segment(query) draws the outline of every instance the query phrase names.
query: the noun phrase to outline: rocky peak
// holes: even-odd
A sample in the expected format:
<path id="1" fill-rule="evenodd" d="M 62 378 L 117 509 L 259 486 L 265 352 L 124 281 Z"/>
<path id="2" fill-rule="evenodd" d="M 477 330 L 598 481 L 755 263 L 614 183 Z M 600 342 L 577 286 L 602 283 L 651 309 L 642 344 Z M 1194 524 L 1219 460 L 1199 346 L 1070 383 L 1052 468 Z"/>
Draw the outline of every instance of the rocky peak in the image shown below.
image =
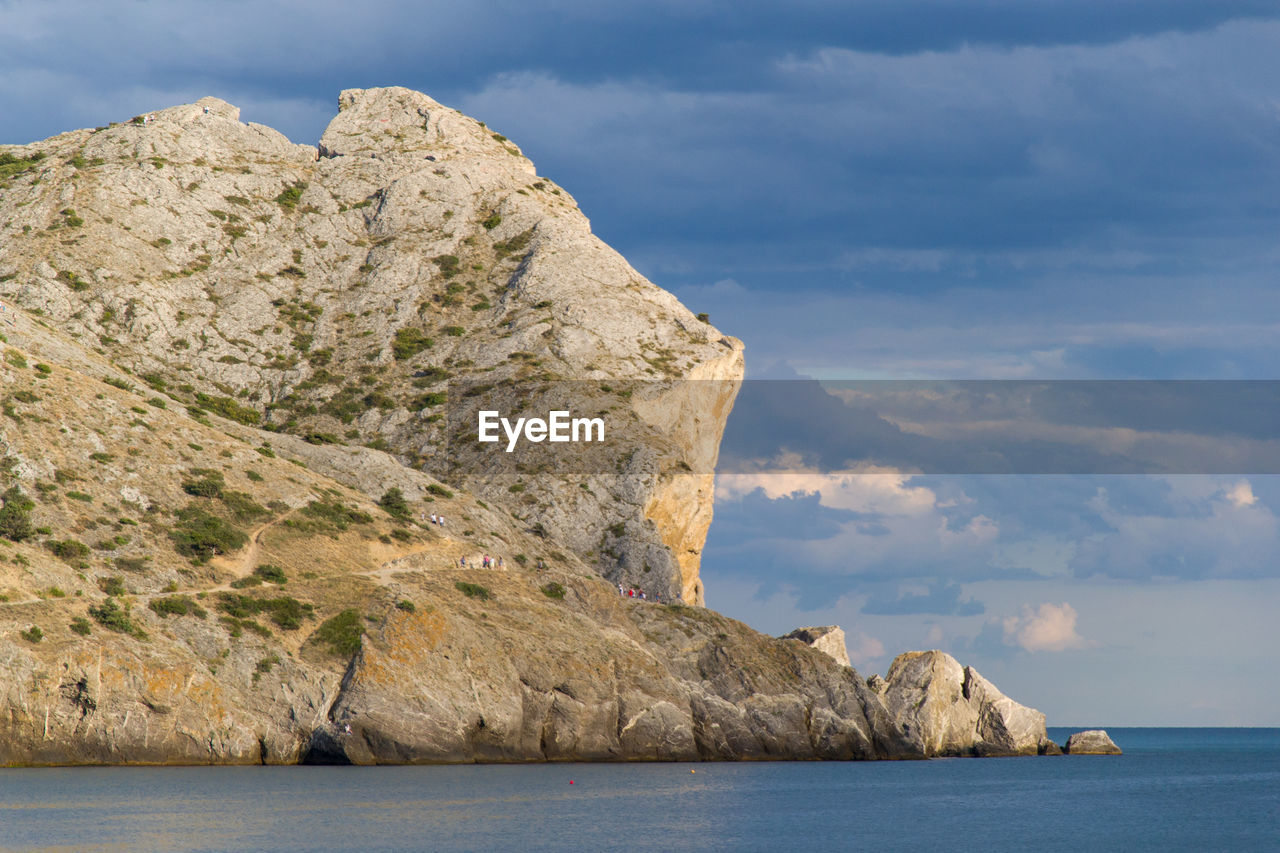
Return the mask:
<path id="1" fill-rule="evenodd" d="M 795 639 L 805 643 L 827 654 L 838 663 L 845 666 L 851 665 L 847 650 L 845 632 L 838 626 L 833 625 L 798 628 L 783 636 L 782 639 Z"/>
<path id="2" fill-rule="evenodd" d="M 399 164 L 412 166 L 416 162 L 440 162 L 457 157 L 492 158 L 498 164 L 511 167 L 526 175 L 536 174 L 532 164 L 522 156 L 518 148 L 503 136 L 487 129 L 483 123 L 442 105 L 425 94 L 401 87 L 344 90 L 339 97 L 339 112 L 327 127 L 320 141 L 320 153 L 326 157 L 357 156 L 391 160 Z"/>
<path id="3" fill-rule="evenodd" d="M 699 558 L 712 510 L 712 477 L 720 436 L 742 374 L 742 347 L 645 279 L 598 239 L 568 193 L 537 173 L 515 145 L 476 121 L 406 88 L 346 90 L 318 151 L 261 125 L 241 123 L 237 108 L 212 98 L 23 147 L 44 159 L 0 174 L 0 293 L 148 380 L 177 390 L 191 406 L 213 399 L 243 422 L 323 444 L 372 447 L 392 453 L 400 463 L 464 485 L 597 564 L 602 575 L 664 597 L 702 603 Z M 656 458 L 605 472 L 533 471 L 534 477 L 481 471 L 446 448 L 450 389 L 472 384 L 506 387 L 561 381 L 640 380 L 664 387 L 615 402 L 663 436 Z"/>

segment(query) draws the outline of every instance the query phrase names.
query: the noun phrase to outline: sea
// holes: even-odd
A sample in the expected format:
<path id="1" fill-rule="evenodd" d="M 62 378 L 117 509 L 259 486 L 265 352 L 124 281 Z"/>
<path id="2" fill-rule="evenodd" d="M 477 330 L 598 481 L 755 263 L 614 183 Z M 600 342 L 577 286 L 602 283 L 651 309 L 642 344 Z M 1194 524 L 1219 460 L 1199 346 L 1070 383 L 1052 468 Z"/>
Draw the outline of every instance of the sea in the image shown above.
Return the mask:
<path id="1" fill-rule="evenodd" d="M 1280 728 L 1110 728 L 1125 755 L 885 762 L 788 762 L 517 765 L 398 767 L 13 768 L 0 770 L 0 850 L 9 851 L 605 851 L 837 851 L 1280 851 Z M 1050 736 L 1061 743 L 1073 729 L 1050 729 Z"/>

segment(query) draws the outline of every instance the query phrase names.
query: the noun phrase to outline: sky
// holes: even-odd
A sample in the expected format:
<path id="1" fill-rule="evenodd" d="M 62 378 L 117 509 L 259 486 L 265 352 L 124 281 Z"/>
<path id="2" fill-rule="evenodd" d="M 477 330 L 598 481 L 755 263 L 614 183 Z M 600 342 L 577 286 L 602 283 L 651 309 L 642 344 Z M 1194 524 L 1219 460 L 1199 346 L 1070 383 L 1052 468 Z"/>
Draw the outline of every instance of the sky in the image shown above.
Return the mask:
<path id="1" fill-rule="evenodd" d="M 1274 380 L 1280 333 L 1280 8 L 1262 0 L 906 0 L 752 2 L 748 0 L 389 2 L 129 2 L 0 0 L 0 143 L 21 143 L 215 94 L 300 142 L 317 142 L 343 88 L 404 84 L 474 116 L 518 143 L 540 170 L 574 194 L 596 231 L 648 277 L 746 343 L 749 376 L 826 379 Z M 884 673 L 894 654 L 910 648 L 944 648 L 1059 725 L 1280 725 L 1280 681 L 1273 676 L 1280 594 L 1280 477 L 1221 467 L 1129 476 L 1086 465 L 1080 470 L 952 475 L 865 453 L 826 459 L 861 436 L 853 428 L 826 448 L 775 435 L 787 471 L 723 471 L 703 568 L 709 604 L 772 634 L 807 624 L 842 624 L 859 671 Z M 1232 419 L 1266 403 L 1205 401 L 1205 410 Z M 1196 427 L 1166 423 L 1155 430 L 1194 447 Z"/>

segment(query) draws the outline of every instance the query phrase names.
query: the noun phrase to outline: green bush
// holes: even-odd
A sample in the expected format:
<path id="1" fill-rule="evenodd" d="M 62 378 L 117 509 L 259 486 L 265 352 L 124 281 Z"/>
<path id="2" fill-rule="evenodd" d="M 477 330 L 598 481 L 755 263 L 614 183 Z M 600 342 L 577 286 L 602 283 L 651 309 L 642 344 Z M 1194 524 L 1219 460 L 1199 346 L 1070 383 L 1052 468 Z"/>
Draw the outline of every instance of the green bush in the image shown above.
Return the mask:
<path id="1" fill-rule="evenodd" d="M 218 609 L 232 618 L 241 619 L 250 619 L 259 614 L 265 614 L 278 626 L 287 630 L 295 630 L 301 626 L 303 619 L 310 617 L 314 609 L 311 604 L 305 604 L 291 597 L 261 598 L 235 593 L 224 592 L 219 594 Z"/>
<path id="2" fill-rule="evenodd" d="M 245 523 L 269 514 L 268 509 L 259 504 L 247 493 L 227 489 L 221 496 L 223 503 L 231 513 L 234 520 L 238 522 Z"/>
<path id="3" fill-rule="evenodd" d="M 40 642 L 43 638 L 43 631 L 37 625 L 32 625 L 27 630 L 18 632 L 21 637 L 31 643 L 35 644 Z"/>
<path id="4" fill-rule="evenodd" d="M 477 584 L 461 581 L 455 582 L 455 588 L 468 597 L 475 598 L 485 601 L 492 599 L 494 595 L 485 587 Z"/>
<path id="5" fill-rule="evenodd" d="M 271 654 L 259 660 L 255 666 L 255 670 L 253 674 L 253 680 L 256 684 L 262 675 L 271 672 L 274 666 L 282 662 L 277 654 Z"/>
<path id="6" fill-rule="evenodd" d="M 385 492 L 378 503 L 388 514 L 397 519 L 406 519 L 410 517 L 411 511 L 400 489 L 393 486 Z"/>
<path id="7" fill-rule="evenodd" d="M 191 473 L 199 475 L 199 479 L 182 482 L 182 490 L 191 496 L 209 498 L 222 498 L 225 482 L 222 473 L 216 470 L 202 469 L 197 469 Z"/>
<path id="8" fill-rule="evenodd" d="M 263 564 L 256 567 L 253 572 L 254 575 L 264 581 L 279 585 L 283 585 L 287 583 L 287 578 L 284 571 L 281 567 L 271 564 Z"/>
<path id="9" fill-rule="evenodd" d="M 541 591 L 549 598 L 563 600 L 567 591 L 564 586 L 557 582 L 551 582 L 541 587 Z"/>
<path id="10" fill-rule="evenodd" d="M 298 182 L 284 189 L 274 200 L 286 211 L 293 211 L 297 206 L 304 192 L 309 185 L 305 182 Z"/>
<path id="11" fill-rule="evenodd" d="M 512 255 L 522 252 L 526 249 L 532 237 L 533 233 L 533 229 L 529 229 L 505 241 L 499 241 L 494 243 L 494 249 L 495 253 L 500 260 Z"/>
<path id="12" fill-rule="evenodd" d="M 444 392 L 432 392 L 420 396 L 413 401 L 412 408 L 417 409 L 421 409 L 435 407 L 442 405 L 447 402 L 447 394 Z"/>
<path id="13" fill-rule="evenodd" d="M 247 425 L 256 425 L 261 419 L 261 415 L 258 411 L 241 405 L 229 397 L 217 397 L 197 392 L 196 399 L 201 407 L 226 418 Z"/>
<path id="14" fill-rule="evenodd" d="M 72 632 L 82 636 L 87 636 L 91 634 L 91 626 L 87 619 L 83 617 L 76 617 L 72 619 L 69 627 Z"/>
<path id="15" fill-rule="evenodd" d="M 396 332 L 392 345 L 393 354 L 396 360 L 406 360 L 434 346 L 434 340 L 419 329 L 411 327 L 401 328 Z"/>
<path id="16" fill-rule="evenodd" d="M 150 609 L 162 618 L 166 618 L 170 615 L 181 616 L 191 615 L 204 620 L 207 616 L 207 611 L 188 596 L 182 595 L 175 595 L 162 598 L 153 598 L 148 605 Z"/>
<path id="17" fill-rule="evenodd" d="M 90 553 L 90 548 L 83 543 L 72 539 L 65 540 L 48 540 L 43 545 L 56 556 L 66 562 L 82 559 Z"/>
<path id="18" fill-rule="evenodd" d="M 502 218 L 495 210 L 481 223 L 486 230 L 493 230 L 501 224 Z"/>
<path id="19" fill-rule="evenodd" d="M 456 276 L 460 271 L 460 260 L 456 255 L 450 254 L 443 254 L 433 258 L 432 260 L 440 270 L 441 274 L 447 279 Z"/>
<path id="20" fill-rule="evenodd" d="M 323 622 L 314 634 L 311 639 L 320 644 L 327 645 L 333 654 L 348 657 L 357 653 L 361 647 L 362 636 L 365 632 L 363 621 L 358 611 L 354 609 L 347 609 Z"/>
<path id="21" fill-rule="evenodd" d="M 408 600 L 402 600 L 396 603 L 397 609 L 409 613 L 415 612 L 416 608 L 413 602 Z"/>
<path id="22" fill-rule="evenodd" d="M 434 483 L 427 486 L 427 492 L 435 496 L 446 498 L 453 498 L 453 492 L 443 486 Z"/>
<path id="23" fill-rule="evenodd" d="M 311 517 L 343 530 L 352 524 L 367 524 L 373 522 L 373 517 L 367 513 L 348 507 L 336 500 L 327 501 L 312 501 L 300 511 L 305 515 Z"/>
<path id="24" fill-rule="evenodd" d="M 120 596 L 126 594 L 127 591 L 122 577 L 114 575 L 98 579 L 98 586 L 103 592 L 109 596 Z"/>
<path id="25" fill-rule="evenodd" d="M 109 597 L 100 605 L 89 607 L 89 615 L 102 626 L 112 631 L 131 635 L 141 639 L 147 638 L 145 632 L 131 619 L 127 608 L 121 608 L 114 598 Z"/>
<path id="26" fill-rule="evenodd" d="M 133 572 L 141 572 L 146 570 L 146 564 L 150 558 L 146 556 L 140 557 L 125 557 L 121 556 L 114 559 L 114 563 L 116 567 L 122 570 Z"/>
<path id="27" fill-rule="evenodd" d="M 12 541 L 19 542 L 29 538 L 36 533 L 29 514 L 36 505 L 16 486 L 12 486 L 0 496 L 4 506 L 0 510 L 0 535 Z"/>
<path id="28" fill-rule="evenodd" d="M 232 552 L 245 545 L 249 539 L 244 533 L 221 518 L 193 504 L 178 512 L 178 522 L 169 535 L 179 553 L 197 562 L 204 562 L 214 555 Z"/>

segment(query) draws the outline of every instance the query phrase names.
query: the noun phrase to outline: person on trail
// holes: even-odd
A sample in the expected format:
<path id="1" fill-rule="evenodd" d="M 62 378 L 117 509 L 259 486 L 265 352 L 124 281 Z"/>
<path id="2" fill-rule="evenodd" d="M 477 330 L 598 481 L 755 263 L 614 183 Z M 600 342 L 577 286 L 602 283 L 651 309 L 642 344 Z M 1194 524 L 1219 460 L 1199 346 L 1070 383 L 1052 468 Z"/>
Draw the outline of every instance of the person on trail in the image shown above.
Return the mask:
<path id="1" fill-rule="evenodd" d="M 466 560 L 465 556 L 461 557 L 460 558 L 460 566 L 465 569 L 466 567 Z"/>

